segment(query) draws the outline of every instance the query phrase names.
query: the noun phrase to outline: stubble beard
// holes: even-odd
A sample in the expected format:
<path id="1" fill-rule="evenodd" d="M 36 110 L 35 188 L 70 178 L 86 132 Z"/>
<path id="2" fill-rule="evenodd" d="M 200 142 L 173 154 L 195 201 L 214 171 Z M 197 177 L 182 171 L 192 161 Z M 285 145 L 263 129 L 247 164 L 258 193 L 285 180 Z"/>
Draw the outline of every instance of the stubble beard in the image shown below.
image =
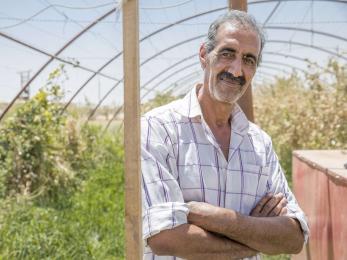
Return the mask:
<path id="1" fill-rule="evenodd" d="M 237 101 L 242 95 L 244 91 L 243 88 L 247 87 L 245 86 L 239 86 L 240 90 L 236 92 L 231 89 L 227 89 L 232 87 L 224 86 L 221 82 L 218 86 L 218 81 L 221 81 L 217 78 L 215 82 L 212 77 L 210 73 L 209 78 L 209 91 L 212 98 L 220 102 L 227 103 L 232 105 L 236 103 Z"/>

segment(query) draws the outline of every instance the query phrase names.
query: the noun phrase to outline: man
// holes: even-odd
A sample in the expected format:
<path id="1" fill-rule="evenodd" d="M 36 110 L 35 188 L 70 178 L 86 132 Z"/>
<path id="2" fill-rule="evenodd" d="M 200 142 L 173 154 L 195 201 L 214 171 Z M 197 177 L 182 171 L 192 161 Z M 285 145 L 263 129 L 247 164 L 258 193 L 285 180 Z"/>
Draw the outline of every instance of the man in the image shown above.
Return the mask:
<path id="1" fill-rule="evenodd" d="M 264 43 L 262 31 L 248 14 L 237 11 L 232 11 L 217 19 L 210 27 L 206 41 L 200 47 L 199 56 L 204 75 L 203 82 L 199 84 L 184 98 L 148 112 L 142 119 L 142 171 L 143 193 L 143 235 L 145 242 L 144 259 L 235 259 L 244 258 L 259 259 L 259 251 L 268 254 L 291 253 L 299 253 L 308 235 L 308 227 L 304 216 L 288 186 L 268 135 L 255 125 L 249 122 L 236 102 L 243 94 L 249 86 L 259 64 Z"/>

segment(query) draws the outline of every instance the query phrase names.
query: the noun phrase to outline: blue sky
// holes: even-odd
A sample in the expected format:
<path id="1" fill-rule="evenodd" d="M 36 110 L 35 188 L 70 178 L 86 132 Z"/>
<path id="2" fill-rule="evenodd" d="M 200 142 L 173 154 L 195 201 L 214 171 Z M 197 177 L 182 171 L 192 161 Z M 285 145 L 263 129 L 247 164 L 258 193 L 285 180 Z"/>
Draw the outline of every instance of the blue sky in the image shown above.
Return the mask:
<path id="1" fill-rule="evenodd" d="M 296 28 L 311 29 L 347 38 L 347 3 L 335 3 L 331 1 L 290 1 L 259 3 L 249 0 L 249 13 L 255 16 L 259 23 L 263 23 L 274 9 L 276 10 L 266 24 L 265 28 L 270 26 L 274 29 L 266 29 L 268 42 L 264 51 L 264 62 L 258 71 L 254 86 L 263 79 L 268 79 L 276 75 L 284 75 L 289 73 L 292 67 L 306 69 L 306 63 L 283 56 L 290 55 L 309 59 L 323 65 L 331 55 L 323 52 L 294 44 L 297 42 L 324 48 L 329 51 L 342 53 L 347 58 L 347 42 L 329 37 L 292 30 Z M 0 0 L 0 31 L 23 41 L 52 54 L 91 22 L 118 4 L 114 1 L 104 0 L 95 1 L 87 0 L 61 1 L 45 0 Z M 146 84 L 147 89 L 155 88 L 160 91 L 170 88 L 183 92 L 201 78 L 201 71 L 196 54 L 203 38 L 199 37 L 206 33 L 209 23 L 224 11 L 217 11 L 187 21 L 155 35 L 140 44 L 140 59 L 142 63 L 158 52 L 187 39 L 196 38 L 149 61 L 141 67 L 141 85 Z M 60 57 L 80 64 L 95 71 L 122 50 L 122 40 L 121 11 L 111 15 L 81 37 L 63 52 Z M 228 6 L 227 1 L 223 0 L 155 0 L 140 1 L 140 39 L 156 30 L 176 21 L 204 12 Z M 47 61 L 47 57 L 0 37 L 0 101 L 10 101 L 20 89 L 20 71 L 30 70 L 32 75 Z M 95 103 L 102 98 L 117 81 L 97 75 L 74 100 L 79 103 L 90 102 Z M 66 68 L 69 79 L 63 83 L 67 101 L 91 74 L 67 64 Z M 34 94 L 44 83 L 50 71 L 61 63 L 54 60 L 31 85 L 31 93 Z M 102 72 L 116 79 L 122 79 L 122 55 Z M 122 104 L 123 86 L 120 84 L 105 100 L 105 104 Z M 285 30 L 279 26 L 290 27 Z M 277 43 L 282 40 L 288 43 Z M 154 96 L 154 92 L 146 97 Z M 143 90 L 142 95 L 148 91 Z"/>

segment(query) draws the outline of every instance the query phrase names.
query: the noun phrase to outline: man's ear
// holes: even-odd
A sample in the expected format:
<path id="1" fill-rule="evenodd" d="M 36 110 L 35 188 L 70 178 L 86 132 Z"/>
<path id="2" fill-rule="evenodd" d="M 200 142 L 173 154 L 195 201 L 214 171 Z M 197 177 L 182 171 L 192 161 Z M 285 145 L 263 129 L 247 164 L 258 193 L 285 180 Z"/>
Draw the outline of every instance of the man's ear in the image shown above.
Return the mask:
<path id="1" fill-rule="evenodd" d="M 204 42 L 203 44 L 200 45 L 199 53 L 199 57 L 202 69 L 205 69 L 207 62 L 207 53 Z"/>

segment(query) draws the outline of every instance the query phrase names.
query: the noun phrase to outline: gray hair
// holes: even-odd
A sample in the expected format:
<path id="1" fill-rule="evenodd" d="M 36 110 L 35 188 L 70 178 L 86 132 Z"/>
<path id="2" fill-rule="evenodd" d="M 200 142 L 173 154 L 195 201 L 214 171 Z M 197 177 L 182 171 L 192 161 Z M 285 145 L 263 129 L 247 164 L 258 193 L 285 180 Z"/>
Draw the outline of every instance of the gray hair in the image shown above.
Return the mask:
<path id="1" fill-rule="evenodd" d="M 252 30 L 252 31 L 256 32 L 260 40 L 260 51 L 257 63 L 259 66 L 262 56 L 262 51 L 264 47 L 265 43 L 265 35 L 262 29 L 257 23 L 253 16 L 241 11 L 235 10 L 231 10 L 225 14 L 220 16 L 210 25 L 207 36 L 204 43 L 207 53 L 209 53 L 215 48 L 216 42 L 216 37 L 218 29 L 221 25 L 225 23 L 229 23 L 240 29 Z"/>

